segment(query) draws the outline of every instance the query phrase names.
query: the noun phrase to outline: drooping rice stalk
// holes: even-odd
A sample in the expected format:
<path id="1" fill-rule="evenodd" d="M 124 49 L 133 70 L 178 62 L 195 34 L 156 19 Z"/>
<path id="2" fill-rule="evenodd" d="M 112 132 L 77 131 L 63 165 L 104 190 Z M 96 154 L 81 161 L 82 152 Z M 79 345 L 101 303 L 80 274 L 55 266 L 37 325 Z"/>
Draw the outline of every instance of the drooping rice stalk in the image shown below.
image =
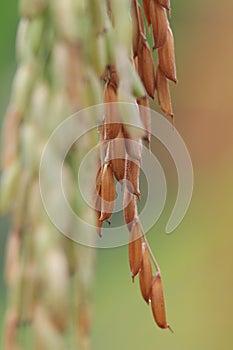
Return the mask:
<path id="1" fill-rule="evenodd" d="M 101 237 L 101 228 L 104 221 L 109 220 L 114 209 L 114 202 L 116 194 L 114 178 L 119 182 L 126 181 L 124 197 L 124 219 L 130 233 L 129 240 L 129 261 L 132 279 L 139 273 L 140 286 L 142 295 L 147 303 L 151 301 L 154 318 L 159 327 L 172 329 L 166 322 L 165 309 L 160 270 L 149 245 L 139 220 L 137 208 L 137 201 L 140 197 L 139 181 L 142 151 L 142 140 L 146 140 L 150 148 L 150 124 L 149 97 L 153 98 L 157 89 L 158 101 L 164 113 L 173 117 L 168 80 L 176 81 L 176 74 L 173 35 L 167 17 L 167 11 L 170 11 L 170 1 L 147 0 L 143 2 L 143 9 L 141 7 L 137 0 L 127 2 L 123 0 L 119 2 L 110 1 L 109 9 L 114 30 L 117 35 L 115 39 L 115 50 L 117 54 L 113 63 L 107 67 L 107 72 L 105 76 L 105 83 L 104 102 L 108 104 L 105 109 L 104 119 L 101 131 L 100 143 L 102 160 L 97 176 L 97 188 L 98 206 L 97 210 L 98 232 Z M 137 107 L 133 116 L 135 125 L 144 127 L 143 134 L 128 125 L 130 116 L 120 110 L 120 106 L 116 105 L 117 101 L 134 103 Z M 151 25 L 154 43 L 153 49 L 158 51 L 158 60 L 155 74 L 154 63 L 151 50 L 147 40 L 146 34 L 149 30 Z M 125 16 L 131 5 L 132 31 L 130 31 L 129 18 Z M 156 277 L 153 277 L 151 259 L 157 271 Z M 123 14 L 121 10 L 125 7 Z M 143 18 L 143 11 L 146 19 Z"/>
<path id="2" fill-rule="evenodd" d="M 124 213 L 125 221 L 130 232 L 129 253 L 130 268 L 133 279 L 139 272 L 142 295 L 146 302 L 152 301 L 152 309 L 156 322 L 160 327 L 167 328 L 166 318 L 160 315 L 164 308 L 156 309 L 155 303 L 158 293 L 161 300 L 161 279 L 152 278 L 151 260 L 160 273 L 138 218 L 137 201 L 140 196 L 139 179 L 143 138 L 150 146 L 150 125 L 149 98 L 153 98 L 156 90 L 161 108 L 165 114 L 173 116 L 170 98 L 168 80 L 176 81 L 173 38 L 166 12 L 170 10 L 170 2 L 155 0 L 143 1 L 143 9 L 136 0 L 87 0 L 19 0 L 20 19 L 16 49 L 18 63 L 3 131 L 2 175 L 1 182 L 1 212 L 11 212 L 12 218 L 7 247 L 5 276 L 8 288 L 8 303 L 5 326 L 5 350 L 26 348 L 20 336 L 22 328 L 26 323 L 30 327 L 31 347 L 39 350 L 48 349 L 66 349 L 68 337 L 72 342 L 72 348 L 89 349 L 89 332 L 91 321 L 90 301 L 95 257 L 95 250 L 82 247 L 62 236 L 48 219 L 41 201 L 38 178 L 41 152 L 53 130 L 66 118 L 77 110 L 103 102 L 109 103 L 105 106 L 103 125 L 99 127 L 101 148 L 100 167 L 96 179 L 96 213 L 80 204 L 75 191 L 76 183 L 75 167 L 79 164 L 82 155 L 95 145 L 96 140 L 90 137 L 82 147 L 73 147 L 64 163 L 64 178 L 69 200 L 74 210 L 93 220 L 97 212 L 97 227 L 100 236 L 103 222 L 111 217 L 115 196 L 115 179 L 120 182 L 127 180 L 124 196 Z M 136 106 L 132 121 L 135 125 L 144 126 L 144 130 L 127 126 L 128 114 L 109 102 L 133 102 Z M 151 50 L 146 36 L 151 25 L 154 39 L 154 49 L 158 49 L 158 61 L 155 73 Z M 62 206 L 52 189 L 50 195 L 58 212 L 62 215 Z M 73 223 L 67 216 L 67 230 L 72 228 Z M 48 179 L 52 170 L 48 169 Z M 74 229 L 82 231 L 82 226 Z M 55 149 L 53 157 L 57 156 Z"/>

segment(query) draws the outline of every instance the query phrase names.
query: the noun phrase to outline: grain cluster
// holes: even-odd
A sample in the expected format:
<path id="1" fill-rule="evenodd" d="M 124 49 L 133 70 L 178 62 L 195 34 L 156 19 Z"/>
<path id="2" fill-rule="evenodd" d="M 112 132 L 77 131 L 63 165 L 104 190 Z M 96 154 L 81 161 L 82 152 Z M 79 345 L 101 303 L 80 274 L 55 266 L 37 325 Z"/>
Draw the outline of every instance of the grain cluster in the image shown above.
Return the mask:
<path id="1" fill-rule="evenodd" d="M 150 146 L 151 118 L 149 106 L 149 98 L 153 99 L 157 91 L 158 101 L 163 112 L 173 118 L 173 113 L 169 89 L 169 80 L 176 82 L 176 74 L 173 36 L 166 13 L 170 11 L 170 1 L 147 0 L 143 1 L 143 9 L 137 0 L 131 1 L 132 31 L 132 42 L 131 47 L 122 48 L 120 43 L 116 45 L 125 61 L 125 65 L 116 58 L 114 62 L 105 68 L 104 77 L 105 86 L 103 95 L 105 105 L 103 122 L 99 128 L 100 134 L 99 142 L 100 150 L 99 168 L 96 178 L 96 211 L 98 234 L 102 236 L 101 229 L 104 221 L 109 221 L 114 210 L 114 204 L 116 196 L 116 182 L 125 183 L 124 190 L 124 219 L 129 231 L 129 261 L 132 279 L 139 273 L 140 288 L 143 298 L 147 303 L 151 302 L 154 319 L 160 328 L 170 328 L 166 321 L 165 309 L 160 270 L 151 250 L 140 223 L 137 208 L 137 202 L 141 196 L 139 184 L 143 139 Z M 127 97 L 135 106 L 134 121 L 129 116 L 117 102 L 125 102 Z M 116 28 L 121 25 L 117 16 L 114 12 L 114 6 L 110 5 L 109 10 L 112 15 L 112 25 Z M 153 43 L 153 49 L 150 48 L 147 38 L 149 31 L 152 31 Z M 128 125 L 132 120 L 136 126 L 141 125 L 143 132 Z M 155 263 L 157 273 L 153 278 L 151 260 Z M 153 50 L 157 52 L 157 65 L 154 69 Z M 128 71 L 124 68 L 128 65 Z"/>
<path id="2" fill-rule="evenodd" d="M 40 197 L 39 178 L 40 158 L 44 147 L 55 128 L 70 115 L 78 110 L 104 102 L 104 119 L 99 128 L 99 144 L 100 152 L 98 171 L 96 175 L 95 212 L 83 203 L 80 190 L 76 187 L 76 170 L 85 154 L 96 145 L 96 137 L 92 134 L 81 144 L 73 146 L 63 166 L 65 190 L 71 207 L 85 220 L 92 224 L 96 221 L 99 236 L 104 221 L 109 221 L 113 212 L 116 193 L 116 181 L 124 184 L 124 218 L 129 231 L 129 260 L 132 280 L 138 275 L 142 296 L 147 303 L 151 302 L 154 318 L 159 327 L 167 328 L 160 270 L 149 246 L 139 220 L 137 209 L 137 203 L 141 196 L 139 182 L 143 141 L 150 147 L 150 119 L 149 98 L 154 99 L 156 92 L 162 111 L 173 118 L 169 87 L 169 80 L 176 82 L 174 51 L 174 40 L 167 16 L 170 11 L 170 1 L 154 0 L 144 0 L 142 7 L 134 0 L 19 0 L 20 19 L 16 42 L 17 68 L 12 86 L 12 90 L 3 128 L 3 142 L 1 162 L 1 189 L 0 208 L 2 213 L 11 213 L 11 224 L 6 251 L 5 277 L 8 289 L 8 300 L 5 321 L 5 337 L 4 350 L 24 349 L 26 345 L 20 336 L 26 324 L 30 331 L 32 342 L 30 348 L 39 350 L 66 349 L 70 333 L 72 348 L 90 349 L 89 335 L 91 320 L 90 301 L 94 271 L 95 250 L 80 246 L 62 236 L 47 217 Z M 64 217 L 60 198 L 53 187 L 53 160 L 59 158 L 59 149 L 54 149 L 51 155 L 51 165 L 47 172 L 48 196 L 54 204 L 57 214 L 63 218 L 67 233 L 76 230 L 88 235 L 83 226 L 77 227 L 68 215 Z M 129 102 L 135 107 L 133 115 L 125 105 L 121 108 L 118 102 Z M 157 272 L 153 277 L 151 262 L 155 265 Z M 149 45 L 148 38 L 153 35 L 153 48 Z M 87 176 L 85 188 L 90 186 Z M 157 64 L 153 66 L 157 56 Z"/>

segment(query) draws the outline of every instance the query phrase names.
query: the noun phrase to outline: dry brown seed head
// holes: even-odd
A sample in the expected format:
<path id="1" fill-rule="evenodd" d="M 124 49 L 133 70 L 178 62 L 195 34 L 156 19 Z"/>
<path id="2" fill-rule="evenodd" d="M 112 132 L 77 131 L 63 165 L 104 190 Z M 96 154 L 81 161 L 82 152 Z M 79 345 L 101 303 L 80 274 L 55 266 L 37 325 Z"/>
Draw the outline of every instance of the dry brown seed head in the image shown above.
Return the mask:
<path id="1" fill-rule="evenodd" d="M 135 19 L 137 23 L 138 31 L 139 34 L 145 34 L 145 26 L 143 18 L 142 10 L 141 6 L 137 0 L 133 0 L 132 3 L 132 14 Z"/>
<path id="2" fill-rule="evenodd" d="M 150 3 L 150 12 L 151 20 L 153 31 L 154 45 L 153 49 L 156 49 L 163 46 L 165 44 L 167 36 L 167 29 L 168 23 L 167 18 L 166 11 L 157 1 L 153 0 L 151 0 Z"/>
<path id="3" fill-rule="evenodd" d="M 166 314 L 164 298 L 162 283 L 160 273 L 157 272 L 155 276 L 153 277 L 151 291 L 151 304 L 153 316 L 155 321 L 159 327 L 165 329 L 169 328 L 171 330 L 170 326 L 167 323 L 166 318 Z"/>
<path id="4" fill-rule="evenodd" d="M 133 51 L 134 57 L 137 56 L 138 50 L 138 46 L 140 34 L 138 19 L 137 14 L 137 3 L 134 1 L 133 0 L 132 7 L 132 17 L 133 35 Z"/>
<path id="5" fill-rule="evenodd" d="M 131 230 L 130 233 L 128 249 L 129 259 L 130 268 L 131 272 L 132 280 L 134 283 L 134 278 L 138 273 L 140 269 L 142 261 L 142 238 L 141 240 L 142 233 L 141 226 L 138 220 L 134 220 L 132 224 Z"/>
<path id="6" fill-rule="evenodd" d="M 138 161 L 132 161 L 128 159 L 127 159 L 125 168 L 125 172 L 126 184 L 129 192 L 135 195 L 139 198 L 140 198 L 139 181 L 140 169 L 140 165 Z"/>
<path id="7" fill-rule="evenodd" d="M 143 6 L 146 19 L 148 24 L 149 27 L 151 23 L 150 12 L 150 0 L 143 0 L 142 3 L 143 1 Z"/>
<path id="8" fill-rule="evenodd" d="M 117 181 L 121 181 L 124 179 L 125 171 L 125 156 L 126 158 L 125 144 L 122 131 L 120 129 L 120 131 L 116 138 L 110 141 L 108 147 L 107 158 L 109 157 L 113 173 L 117 180 Z"/>
<path id="9" fill-rule="evenodd" d="M 151 118 L 150 107 L 149 102 L 147 97 L 140 99 L 137 100 L 138 106 L 139 104 L 140 117 L 142 121 L 143 125 L 145 129 L 145 136 L 144 138 L 148 143 L 150 149 L 151 131 Z"/>
<path id="10" fill-rule="evenodd" d="M 116 158 L 111 160 L 111 164 L 113 173 L 117 181 L 121 182 L 124 178 L 125 170 L 125 159 L 121 158 Z"/>
<path id="11" fill-rule="evenodd" d="M 128 187 L 125 187 L 124 196 L 124 201 L 123 205 L 124 207 L 124 219 L 129 231 L 131 231 L 133 221 L 137 215 L 137 209 L 136 196 L 130 192 L 129 191 L 127 188 Z"/>
<path id="12" fill-rule="evenodd" d="M 145 242 L 143 242 L 142 245 L 142 249 L 143 255 L 141 267 L 139 274 L 139 278 L 140 286 L 141 293 L 145 301 L 149 304 L 151 291 L 152 275 L 152 269 L 148 251 L 148 249 Z"/>
<path id="13" fill-rule="evenodd" d="M 173 111 L 172 110 L 171 99 L 170 95 L 168 79 L 166 78 L 159 65 L 157 66 L 156 75 L 156 84 L 158 99 L 158 101 L 160 105 L 162 110 L 166 115 L 171 115 L 169 116 L 174 117 Z"/>
<path id="14" fill-rule="evenodd" d="M 145 26 L 143 18 L 142 9 L 140 5 L 138 3 L 138 11 L 139 27 L 141 32 L 145 35 L 146 31 L 145 30 Z"/>
<path id="15" fill-rule="evenodd" d="M 104 104 L 105 102 L 104 111 L 104 117 L 105 121 L 104 126 L 105 126 L 104 131 L 104 139 L 107 140 L 115 138 L 118 134 L 120 130 L 121 125 L 120 124 L 121 121 L 118 107 L 116 103 L 118 101 L 116 88 L 111 82 L 107 82 L 105 86 L 104 93 Z"/>
<path id="16" fill-rule="evenodd" d="M 109 164 L 105 164 L 103 169 L 101 187 L 101 196 L 102 200 L 101 207 L 101 215 L 99 219 L 99 221 L 104 221 L 110 218 L 112 214 L 114 207 L 114 203 L 116 195 L 116 191 L 115 186 L 112 170 L 110 165 Z"/>
<path id="17" fill-rule="evenodd" d="M 140 76 L 143 83 L 148 94 L 152 99 L 154 98 L 155 86 L 155 81 L 154 64 L 152 54 L 148 43 L 145 38 L 141 36 L 139 41 L 138 54 L 138 66 L 139 76 Z"/>
<path id="18" fill-rule="evenodd" d="M 172 32 L 170 26 L 168 26 L 167 33 L 167 38 L 166 42 L 164 46 L 158 49 L 158 53 L 159 63 L 161 69 L 166 77 L 170 80 L 174 81 L 175 83 L 177 82 L 176 75 L 175 59 L 174 46 L 174 40 Z"/>
<path id="19" fill-rule="evenodd" d="M 143 18 L 142 9 L 138 2 L 139 1 L 133 1 L 133 15 L 135 18 L 136 25 L 136 29 L 137 33 L 136 32 L 137 44 L 137 50 L 135 54 L 136 55 L 137 55 L 138 47 L 141 34 L 143 36 L 145 36 L 145 26 Z"/>

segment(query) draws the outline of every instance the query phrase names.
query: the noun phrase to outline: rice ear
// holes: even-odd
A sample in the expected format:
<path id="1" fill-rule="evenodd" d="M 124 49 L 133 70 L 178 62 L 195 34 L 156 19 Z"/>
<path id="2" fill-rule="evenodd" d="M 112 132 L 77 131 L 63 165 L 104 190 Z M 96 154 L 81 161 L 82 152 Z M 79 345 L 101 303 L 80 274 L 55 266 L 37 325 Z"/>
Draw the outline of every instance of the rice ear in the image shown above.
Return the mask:
<path id="1" fill-rule="evenodd" d="M 135 220 L 132 225 L 130 233 L 128 249 L 130 267 L 132 279 L 133 283 L 135 277 L 138 273 L 141 266 L 142 260 L 142 247 L 141 234 L 142 234 L 139 222 Z"/>
<path id="2" fill-rule="evenodd" d="M 150 10 L 150 0 L 144 0 L 142 1 L 145 15 L 148 25 L 148 27 L 149 27 L 151 23 Z"/>
<path id="3" fill-rule="evenodd" d="M 157 66 L 156 75 L 156 85 L 158 97 L 158 101 L 160 105 L 162 110 L 166 115 L 170 115 L 173 119 L 174 116 L 171 103 L 171 99 L 170 95 L 168 79 L 166 78 L 159 65 Z"/>
<path id="4" fill-rule="evenodd" d="M 137 215 L 137 209 L 136 196 L 130 192 L 126 185 L 124 193 L 124 201 L 123 205 L 124 209 L 124 219 L 129 231 L 131 231 L 132 224 L 134 220 Z"/>
<path id="5" fill-rule="evenodd" d="M 111 216 L 114 208 L 114 203 L 116 195 L 116 191 L 115 186 L 112 170 L 110 165 L 109 164 L 105 164 L 103 169 L 101 185 L 101 214 L 99 220 L 100 221 L 104 221 L 108 220 Z"/>
<path id="6" fill-rule="evenodd" d="M 168 324 L 166 318 L 166 314 L 164 297 L 162 283 L 161 276 L 159 272 L 158 271 L 154 277 L 153 277 L 151 289 L 151 304 L 153 316 L 156 323 L 160 328 L 165 329 L 169 328 L 173 333 L 172 329 Z"/>
<path id="7" fill-rule="evenodd" d="M 138 99 L 137 98 L 137 102 L 139 106 L 140 116 L 141 119 L 144 127 L 145 129 L 145 134 L 144 138 L 148 143 L 150 149 L 151 131 L 151 115 L 149 102 L 147 97 L 144 98 Z"/>
<path id="8" fill-rule="evenodd" d="M 115 85 L 110 82 L 109 82 L 105 84 L 104 97 L 104 104 L 105 102 L 104 111 L 104 121 L 105 119 L 104 128 L 104 139 L 107 140 L 115 138 L 118 134 L 120 130 L 121 126 L 121 122 L 119 112 L 118 106 L 117 106 L 116 102 L 118 102 L 117 95 L 117 93 Z"/>
<path id="9" fill-rule="evenodd" d="M 117 181 L 121 181 L 124 179 L 125 175 L 125 158 L 126 156 L 125 143 L 121 129 L 116 138 L 110 141 L 108 146 L 109 148 L 107 158 L 107 160 L 109 156 L 112 171 Z"/>
<path id="10" fill-rule="evenodd" d="M 155 87 L 155 79 L 154 64 L 152 54 L 149 45 L 147 41 L 144 37 L 140 37 L 139 43 L 138 54 L 138 71 L 142 81 L 149 96 L 153 99 L 154 99 Z"/>
<path id="11" fill-rule="evenodd" d="M 142 261 L 141 268 L 139 274 L 140 289 L 144 300 L 145 300 L 147 304 L 149 304 L 151 292 L 152 274 L 152 269 L 150 260 L 147 246 L 145 242 L 143 242 L 142 245 L 143 256 Z"/>
<path id="12" fill-rule="evenodd" d="M 141 7 L 138 3 L 137 1 L 133 1 L 132 6 L 132 11 L 133 31 L 133 49 L 134 57 L 138 55 L 139 42 L 141 34 L 145 34 L 145 27 L 143 19 L 142 11 Z"/>
<path id="13" fill-rule="evenodd" d="M 138 161 L 132 161 L 128 159 L 127 158 L 125 171 L 126 185 L 129 192 L 135 195 L 140 199 L 139 180 L 140 170 L 140 166 Z"/>
<path id="14" fill-rule="evenodd" d="M 170 27 L 168 25 L 167 32 L 167 38 L 166 43 L 162 47 L 158 49 L 158 53 L 159 63 L 160 68 L 166 77 L 167 79 L 171 80 L 176 83 L 177 82 L 176 75 L 175 57 L 174 48 L 174 40 L 172 32 Z"/>
<path id="15" fill-rule="evenodd" d="M 153 32 L 154 45 L 152 49 L 156 49 L 163 46 L 165 43 L 167 39 L 167 29 L 168 23 L 166 13 L 166 11 L 157 1 L 154 0 L 150 1 L 150 13 Z"/>

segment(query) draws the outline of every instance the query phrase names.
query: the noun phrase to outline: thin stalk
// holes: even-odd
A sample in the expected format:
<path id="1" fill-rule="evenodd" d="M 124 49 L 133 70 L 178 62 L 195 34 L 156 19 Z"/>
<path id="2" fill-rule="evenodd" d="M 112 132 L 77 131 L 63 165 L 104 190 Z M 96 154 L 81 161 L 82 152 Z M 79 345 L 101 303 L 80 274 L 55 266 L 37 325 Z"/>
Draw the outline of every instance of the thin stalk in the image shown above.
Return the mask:
<path id="1" fill-rule="evenodd" d="M 143 233 L 143 239 L 147 247 L 152 261 L 158 273 L 160 273 L 160 268 L 151 249 L 148 241 L 144 232 Z"/>

